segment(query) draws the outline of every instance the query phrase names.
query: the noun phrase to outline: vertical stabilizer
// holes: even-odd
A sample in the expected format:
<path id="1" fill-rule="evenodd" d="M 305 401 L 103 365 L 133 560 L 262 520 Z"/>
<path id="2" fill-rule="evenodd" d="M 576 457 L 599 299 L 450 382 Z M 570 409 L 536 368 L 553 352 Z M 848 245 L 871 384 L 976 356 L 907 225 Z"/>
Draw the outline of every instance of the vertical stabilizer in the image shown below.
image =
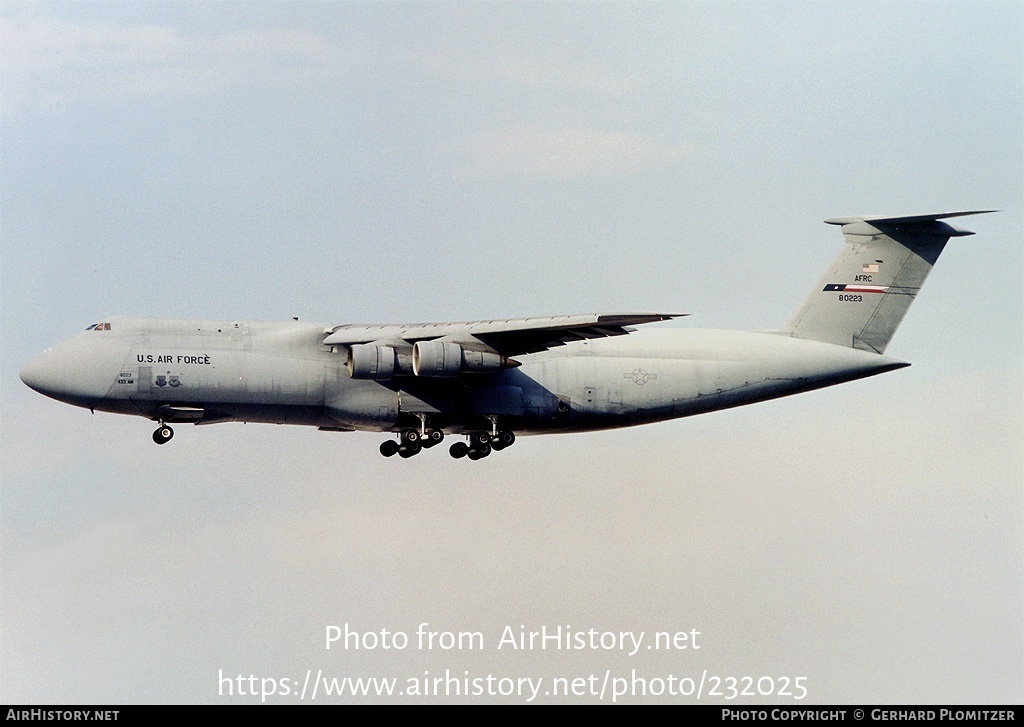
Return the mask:
<path id="1" fill-rule="evenodd" d="M 946 218 L 991 212 L 987 210 L 902 217 L 850 217 L 824 220 L 829 224 L 841 225 L 846 244 L 820 281 L 785 325 L 784 331 L 795 337 L 825 342 L 879 353 L 883 353 L 949 238 L 975 234 L 941 221 Z"/>

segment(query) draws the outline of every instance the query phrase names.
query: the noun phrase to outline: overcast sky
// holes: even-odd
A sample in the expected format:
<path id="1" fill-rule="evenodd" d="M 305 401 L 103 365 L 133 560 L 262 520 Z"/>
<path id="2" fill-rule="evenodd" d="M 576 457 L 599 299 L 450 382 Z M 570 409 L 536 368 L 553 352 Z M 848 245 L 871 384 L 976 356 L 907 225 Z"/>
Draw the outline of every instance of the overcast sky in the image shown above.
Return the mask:
<path id="1" fill-rule="evenodd" d="M 254 702 L 222 695 L 217 675 L 299 680 L 320 669 L 328 677 L 485 677 L 737 677 L 806 678 L 807 703 L 1020 703 L 1024 698 L 1024 131 L 1024 8 L 1019 2 L 907 3 L 3 3 L 0 31 L 0 408 L 0 586 L 0 702 Z M 42 349 L 112 314 L 359 323 L 470 319 L 626 310 L 689 311 L 675 326 L 755 329 L 781 326 L 843 244 L 825 217 L 996 208 L 1002 212 L 958 221 L 978 235 L 952 241 L 887 352 L 913 367 L 840 387 L 749 407 L 617 432 L 529 438 L 481 462 L 454 461 L 439 449 L 407 461 L 378 455 L 379 435 L 257 425 L 180 426 L 173 443 L 155 447 L 148 421 L 74 409 L 37 395 L 18 380 L 19 367 Z M 700 650 L 497 650 L 504 627 L 616 631 L 700 631 Z M 324 649 L 326 627 L 414 632 L 422 622 L 439 631 L 483 633 L 483 650 Z M 442 698 L 333 698 L 329 701 L 446 701 Z M 691 702 L 693 698 L 646 695 L 625 701 Z M 793 703 L 793 698 L 745 698 L 730 704 Z M 599 702 L 541 694 L 536 701 Z M 453 701 L 526 701 L 518 695 Z"/>

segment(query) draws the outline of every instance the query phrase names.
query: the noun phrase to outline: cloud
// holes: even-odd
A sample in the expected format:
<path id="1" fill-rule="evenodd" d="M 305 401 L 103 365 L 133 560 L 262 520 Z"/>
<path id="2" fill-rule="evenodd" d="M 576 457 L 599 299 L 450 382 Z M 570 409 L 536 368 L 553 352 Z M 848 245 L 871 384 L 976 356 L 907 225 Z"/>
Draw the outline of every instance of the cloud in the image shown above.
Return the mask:
<path id="1" fill-rule="evenodd" d="M 444 147 L 442 151 L 455 157 L 458 171 L 467 176 L 501 176 L 513 174 L 547 178 L 583 177 L 588 175 L 615 176 L 674 162 L 693 150 L 689 144 L 667 144 L 643 133 L 581 127 L 546 128 L 538 126 L 518 126 L 473 134 Z"/>
<path id="2" fill-rule="evenodd" d="M 187 35 L 172 27 L 152 25 L 118 26 L 96 22 L 79 24 L 51 18 L 0 18 L 0 38 L 5 52 L 0 56 L 2 107 L 4 116 L 65 110 L 76 104 L 140 98 L 207 95 L 234 86 L 284 83 L 336 69 L 338 54 L 321 36 L 308 32 L 285 30 L 224 32 L 210 35 Z"/>

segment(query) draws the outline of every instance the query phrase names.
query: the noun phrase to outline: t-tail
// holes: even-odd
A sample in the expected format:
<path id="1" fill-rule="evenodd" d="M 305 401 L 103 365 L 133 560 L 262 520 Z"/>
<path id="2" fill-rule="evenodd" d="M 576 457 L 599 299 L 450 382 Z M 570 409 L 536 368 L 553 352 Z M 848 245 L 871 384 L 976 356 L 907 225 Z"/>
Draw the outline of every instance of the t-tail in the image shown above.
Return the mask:
<path id="1" fill-rule="evenodd" d="M 786 324 L 783 331 L 795 337 L 825 342 L 879 353 L 883 353 L 950 237 L 968 236 L 974 233 L 941 221 L 942 219 L 991 212 L 995 210 L 985 210 L 902 217 L 850 217 L 827 219 L 828 224 L 841 225 L 846 244 L 823 277 Z"/>

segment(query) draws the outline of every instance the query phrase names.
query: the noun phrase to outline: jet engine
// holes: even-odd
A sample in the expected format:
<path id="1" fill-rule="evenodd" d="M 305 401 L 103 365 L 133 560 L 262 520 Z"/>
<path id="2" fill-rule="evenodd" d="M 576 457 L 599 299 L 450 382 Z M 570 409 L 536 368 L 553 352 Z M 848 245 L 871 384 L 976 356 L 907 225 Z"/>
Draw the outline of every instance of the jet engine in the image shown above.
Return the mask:
<path id="1" fill-rule="evenodd" d="M 395 372 L 396 352 L 393 347 L 371 344 L 360 344 L 349 347 L 347 365 L 351 378 L 358 379 L 388 380 L 392 378 Z"/>
<path id="2" fill-rule="evenodd" d="M 413 372 L 415 376 L 451 378 L 458 375 L 462 367 L 462 347 L 458 344 L 434 340 L 416 342 L 413 347 Z"/>
<path id="3" fill-rule="evenodd" d="M 457 376 L 461 373 L 483 373 L 496 371 L 520 365 L 507 357 L 494 352 L 470 350 L 464 348 L 459 344 L 437 340 L 416 342 L 413 347 L 413 372 L 415 376 L 449 378 Z"/>

